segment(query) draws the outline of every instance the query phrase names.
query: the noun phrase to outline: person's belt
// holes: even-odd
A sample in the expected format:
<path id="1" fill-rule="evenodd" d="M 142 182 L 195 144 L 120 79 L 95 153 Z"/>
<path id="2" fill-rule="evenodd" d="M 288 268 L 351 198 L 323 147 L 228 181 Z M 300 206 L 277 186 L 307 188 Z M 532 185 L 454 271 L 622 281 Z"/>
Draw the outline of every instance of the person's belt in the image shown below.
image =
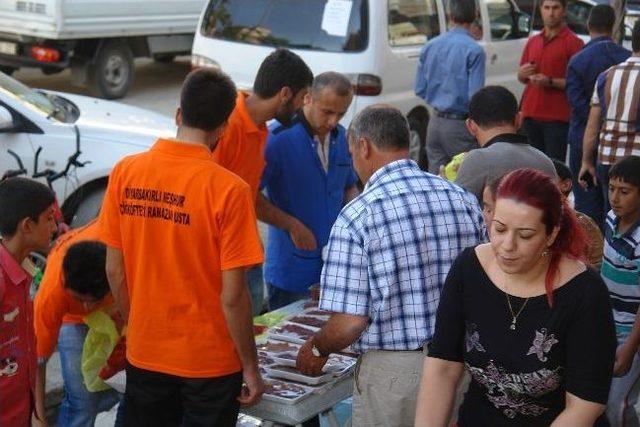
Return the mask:
<path id="1" fill-rule="evenodd" d="M 455 120 L 465 120 L 468 118 L 468 114 L 461 115 L 452 113 L 442 112 L 436 109 L 434 109 L 436 116 L 443 118 Z"/>

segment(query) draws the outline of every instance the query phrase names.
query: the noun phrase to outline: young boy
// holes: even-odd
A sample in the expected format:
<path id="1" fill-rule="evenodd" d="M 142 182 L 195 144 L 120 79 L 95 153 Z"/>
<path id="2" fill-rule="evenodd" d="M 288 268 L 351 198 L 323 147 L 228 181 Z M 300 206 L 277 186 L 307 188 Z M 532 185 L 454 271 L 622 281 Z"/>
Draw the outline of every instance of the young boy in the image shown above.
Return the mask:
<path id="1" fill-rule="evenodd" d="M 604 252 L 601 274 L 609 289 L 618 341 L 614 373 L 606 414 L 612 426 L 638 425 L 639 421 L 635 408 L 640 390 L 640 358 L 637 353 L 640 342 L 640 317 L 637 312 L 640 305 L 640 284 L 638 268 L 640 257 L 640 156 L 628 156 L 615 163 L 611 168 L 609 174 L 609 188 L 608 192 L 612 210 L 607 214 L 604 233 L 605 237 Z"/>
<path id="2" fill-rule="evenodd" d="M 57 424 L 61 426 L 93 425 L 98 412 L 107 411 L 119 401 L 120 397 L 114 390 L 90 392 L 84 384 L 81 368 L 83 348 L 88 329 L 83 319 L 96 310 L 102 310 L 111 315 L 115 308 L 105 271 L 106 246 L 97 240 L 99 229 L 95 221 L 85 227 L 71 231 L 59 238 L 47 259 L 47 268 L 34 302 L 35 310 L 34 324 L 37 341 L 38 371 L 35 400 L 38 418 L 44 418 L 45 408 L 44 404 L 45 392 L 46 364 L 57 346 L 59 352 L 65 393 L 61 405 Z"/>
<path id="3" fill-rule="evenodd" d="M 33 180 L 22 178 L 12 178 L 0 183 L 0 234 L 2 238 L 0 246 L 0 426 L 23 427 L 30 426 L 36 373 L 36 357 L 35 338 L 33 326 L 33 305 L 29 297 L 29 290 L 32 278 L 22 265 L 26 262 L 29 253 L 33 251 L 47 252 L 53 234 L 57 229 L 54 210 L 55 194 L 46 186 Z"/>

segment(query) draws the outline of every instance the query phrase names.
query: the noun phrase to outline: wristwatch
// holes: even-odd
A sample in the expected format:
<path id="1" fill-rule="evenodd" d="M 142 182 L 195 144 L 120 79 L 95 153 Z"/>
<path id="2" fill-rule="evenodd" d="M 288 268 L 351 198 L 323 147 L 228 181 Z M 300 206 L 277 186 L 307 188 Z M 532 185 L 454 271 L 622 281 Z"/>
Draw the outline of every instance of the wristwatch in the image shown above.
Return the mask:
<path id="1" fill-rule="evenodd" d="M 550 87 L 553 87 L 553 79 L 552 77 L 548 77 L 548 83 Z"/>

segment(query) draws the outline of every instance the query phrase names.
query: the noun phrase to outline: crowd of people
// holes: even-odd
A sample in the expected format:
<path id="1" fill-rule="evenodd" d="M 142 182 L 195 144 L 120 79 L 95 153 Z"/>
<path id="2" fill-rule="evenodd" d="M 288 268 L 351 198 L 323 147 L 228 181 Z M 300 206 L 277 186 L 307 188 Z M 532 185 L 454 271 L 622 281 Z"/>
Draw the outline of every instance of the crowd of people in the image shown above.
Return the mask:
<path id="1" fill-rule="evenodd" d="M 223 71 L 206 69 L 193 70 L 184 81 L 176 114 L 177 136 L 158 139 L 148 151 L 122 159 L 112 170 L 99 217 L 88 225 L 61 235 L 50 250 L 56 226 L 55 195 L 47 186 L 21 177 L 0 182 L 0 427 L 46 426 L 45 390 L 47 361 L 58 348 L 65 390 L 57 422 L 59 426 L 92 426 L 98 413 L 119 404 L 116 426 L 234 426 L 241 406 L 256 405 L 264 391 L 254 339 L 253 316 L 309 297 L 309 287 L 320 283 L 319 309 L 332 313 L 327 323 L 301 346 L 295 363 L 302 374 L 319 375 L 331 354 L 347 348 L 358 355 L 354 377 L 352 423 L 358 426 L 623 426 L 640 426 L 635 408 L 640 392 L 640 84 L 640 22 L 633 27 L 631 53 L 610 38 L 616 16 L 609 5 L 594 6 L 588 21 L 591 40 L 585 46 L 565 24 L 565 0 L 541 0 L 543 31 L 528 40 L 516 78 L 526 86 L 521 102 L 505 87 L 484 85 L 485 55 L 471 30 L 478 15 L 474 0 L 449 0 L 450 31 L 427 42 L 420 56 L 415 91 L 431 108 L 426 145 L 430 174 L 409 158 L 410 132 L 406 118 L 398 109 L 382 104 L 359 111 L 346 130 L 340 123 L 355 96 L 349 78 L 331 71 L 314 76 L 302 59 L 287 49 L 277 49 L 260 64 L 251 94 L 240 91 Z M 86 318 L 97 312 L 107 313 L 126 348 L 126 392 L 90 387 L 81 367 L 90 330 Z M 28 295 L 34 272 L 28 256 L 31 251 L 48 252 L 47 266 L 33 304 Z M 265 251 L 258 235 L 257 219 L 270 226 Z M 320 423 L 313 415 L 305 425 Z"/>

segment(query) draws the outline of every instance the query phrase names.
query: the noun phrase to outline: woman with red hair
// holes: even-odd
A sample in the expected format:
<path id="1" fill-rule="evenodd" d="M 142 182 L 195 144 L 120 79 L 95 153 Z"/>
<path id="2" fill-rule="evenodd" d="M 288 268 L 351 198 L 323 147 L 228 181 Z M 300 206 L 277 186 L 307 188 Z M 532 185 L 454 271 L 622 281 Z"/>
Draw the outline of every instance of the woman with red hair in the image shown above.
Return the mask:
<path id="1" fill-rule="evenodd" d="M 450 271 L 440 300 L 433 339 L 429 345 L 429 356 L 425 362 L 416 418 L 416 426 L 448 426 L 455 397 L 456 387 L 466 364 L 472 379 L 459 411 L 458 426 L 591 426 L 606 421 L 602 416 L 607 400 L 612 374 L 616 343 L 608 292 L 598 273 L 588 268 L 581 260 L 585 238 L 572 210 L 568 207 L 555 183 L 545 175 L 533 169 L 519 169 L 506 175 L 498 187 L 493 218 L 490 227 L 490 243 L 467 249 L 457 258 Z"/>

